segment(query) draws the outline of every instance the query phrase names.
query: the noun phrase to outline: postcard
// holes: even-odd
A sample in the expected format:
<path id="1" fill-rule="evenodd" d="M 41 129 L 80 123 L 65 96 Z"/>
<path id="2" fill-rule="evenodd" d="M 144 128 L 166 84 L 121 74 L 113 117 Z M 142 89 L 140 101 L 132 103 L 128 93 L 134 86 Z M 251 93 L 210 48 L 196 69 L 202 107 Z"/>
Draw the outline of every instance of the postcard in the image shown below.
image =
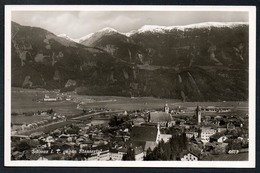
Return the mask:
<path id="1" fill-rule="evenodd" d="M 79 5 L 75 6 L 65 5 L 5 5 L 5 153 L 5 166 L 23 166 L 40 167 L 44 166 L 79 167 L 142 167 L 251 168 L 255 167 L 256 139 L 255 87 L 256 79 L 256 8 L 251 6 L 127 6 Z"/>

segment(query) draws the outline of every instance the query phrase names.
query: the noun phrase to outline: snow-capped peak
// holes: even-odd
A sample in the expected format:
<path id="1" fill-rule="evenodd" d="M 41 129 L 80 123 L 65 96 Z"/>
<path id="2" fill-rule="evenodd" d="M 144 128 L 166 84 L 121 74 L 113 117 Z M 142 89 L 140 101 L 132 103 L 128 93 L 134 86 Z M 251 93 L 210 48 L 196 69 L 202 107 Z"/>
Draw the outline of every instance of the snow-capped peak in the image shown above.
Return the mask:
<path id="1" fill-rule="evenodd" d="M 139 29 L 137 30 L 140 32 L 144 32 L 148 31 L 155 32 L 163 32 L 164 31 L 166 27 L 165 26 L 151 25 L 145 25 Z"/>
<path id="2" fill-rule="evenodd" d="M 182 30 L 196 28 L 201 28 L 218 27 L 227 27 L 231 28 L 236 26 L 238 25 L 249 24 L 246 22 L 206 22 L 202 23 L 199 23 L 187 25 L 175 26 L 167 26 L 149 25 L 145 25 L 136 31 L 132 31 L 128 33 L 124 34 L 127 35 L 131 35 L 134 33 L 152 32 L 159 33 L 164 33 L 165 31 L 169 31 L 175 29 Z"/>
<path id="3" fill-rule="evenodd" d="M 236 26 L 238 25 L 249 24 L 246 22 L 205 22 L 203 23 L 199 23 L 193 24 L 182 26 L 184 28 L 199 28 L 214 27 L 227 27 L 231 28 Z"/>
<path id="4" fill-rule="evenodd" d="M 141 28 L 137 30 L 133 30 L 129 32 L 125 33 L 121 33 L 117 31 L 117 30 L 110 27 L 106 27 L 94 33 L 91 33 L 87 35 L 77 39 L 73 39 L 66 35 L 67 34 L 62 34 L 58 35 L 58 36 L 66 39 L 72 41 L 79 43 L 85 42 L 89 42 L 89 44 L 90 44 L 96 40 L 100 39 L 103 35 L 108 35 L 116 33 L 124 35 L 128 37 L 136 33 L 143 33 L 147 32 L 160 33 L 164 33 L 175 29 L 184 31 L 186 29 L 199 28 L 222 27 L 226 27 L 231 28 L 235 27 L 239 25 L 245 25 L 249 23 L 245 22 L 205 22 L 203 23 L 199 23 L 186 25 L 172 26 L 167 26 L 149 25 L 145 25 L 141 27 Z"/>
<path id="5" fill-rule="evenodd" d="M 106 27 L 102 29 L 97 32 L 107 32 L 105 33 L 114 32 L 118 32 L 118 31 L 110 27 Z"/>
<path id="6" fill-rule="evenodd" d="M 65 38 L 68 39 L 72 39 L 70 37 L 63 33 L 63 34 L 56 35 L 59 37 Z"/>
<path id="7" fill-rule="evenodd" d="M 69 37 L 68 35 L 64 34 L 61 34 L 57 35 L 57 36 L 65 39 L 70 41 L 77 42 L 76 40 Z"/>
<path id="8" fill-rule="evenodd" d="M 94 41 L 100 39 L 102 36 L 107 35 L 108 35 L 116 33 L 122 34 L 120 33 L 116 30 L 112 28 L 108 27 L 106 27 L 94 33 L 88 34 L 88 35 L 83 37 L 79 39 L 77 39 L 78 41 L 78 43 L 80 43 L 84 42 L 86 44 L 84 45 L 89 45 L 94 42 Z"/>
<path id="9" fill-rule="evenodd" d="M 80 43 L 87 39 L 88 39 L 95 33 L 91 33 L 87 35 L 77 39 L 73 39 L 78 43 Z"/>

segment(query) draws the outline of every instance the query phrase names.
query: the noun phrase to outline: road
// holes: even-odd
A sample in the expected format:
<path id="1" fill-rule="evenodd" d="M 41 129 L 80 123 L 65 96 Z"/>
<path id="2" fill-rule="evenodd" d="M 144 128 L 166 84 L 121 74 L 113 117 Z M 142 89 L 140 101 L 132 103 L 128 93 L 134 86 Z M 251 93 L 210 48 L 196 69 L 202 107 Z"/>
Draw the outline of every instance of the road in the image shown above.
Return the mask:
<path id="1" fill-rule="evenodd" d="M 98 112 L 90 114 L 79 116 L 80 117 L 70 118 L 73 120 L 78 120 L 84 118 L 93 116 L 98 115 L 105 113 L 116 113 L 123 112 L 123 110 L 117 110 L 113 111 L 108 111 Z"/>

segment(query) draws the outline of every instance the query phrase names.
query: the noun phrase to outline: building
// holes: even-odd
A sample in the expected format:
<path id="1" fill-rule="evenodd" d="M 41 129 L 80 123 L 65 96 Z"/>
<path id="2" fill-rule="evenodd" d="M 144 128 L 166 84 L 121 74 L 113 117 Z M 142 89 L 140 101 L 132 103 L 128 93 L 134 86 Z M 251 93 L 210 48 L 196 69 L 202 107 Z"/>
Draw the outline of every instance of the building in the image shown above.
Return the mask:
<path id="1" fill-rule="evenodd" d="M 44 96 L 43 101 L 48 102 L 54 102 L 58 100 L 56 96 L 51 96 L 47 94 L 45 94 L 45 98 Z"/>
<path id="2" fill-rule="evenodd" d="M 169 141 L 170 139 L 171 137 L 172 139 L 172 135 L 170 134 L 162 134 L 160 135 L 161 141 L 162 139 L 165 143 Z"/>
<path id="3" fill-rule="evenodd" d="M 130 134 L 130 138 L 133 148 L 139 147 L 141 146 L 144 151 L 145 151 L 150 148 L 152 150 L 156 147 L 161 140 L 165 141 L 163 142 L 168 142 L 172 136 L 173 135 L 167 134 L 161 134 L 160 129 L 160 125 L 158 122 L 157 128 L 154 126 L 134 126 Z"/>
<path id="4" fill-rule="evenodd" d="M 217 130 L 217 132 L 223 132 L 227 130 L 227 128 L 225 127 L 218 127 Z"/>
<path id="5" fill-rule="evenodd" d="M 195 153 L 192 152 L 188 152 L 185 154 L 184 155 L 181 159 L 181 161 L 198 161 L 199 159 L 199 155 Z"/>
<path id="6" fill-rule="evenodd" d="M 100 146 L 95 148 L 92 150 L 97 152 L 92 153 L 90 157 L 88 157 L 88 160 L 98 161 L 102 161 L 117 160 L 122 160 L 123 156 L 125 153 L 125 152 L 115 149 L 108 150 L 110 149 L 106 146 Z"/>
<path id="7" fill-rule="evenodd" d="M 141 124 L 145 123 L 145 122 L 144 118 L 139 117 L 133 120 L 134 127 L 135 126 L 141 126 Z"/>
<path id="8" fill-rule="evenodd" d="M 197 108 L 195 110 L 196 120 L 197 118 L 197 124 L 200 125 L 201 123 L 201 109 L 198 105 Z"/>
<path id="9" fill-rule="evenodd" d="M 170 111 L 169 106 L 168 108 L 168 104 L 166 104 L 164 108 L 164 112 L 167 113 L 171 112 Z"/>
<path id="10" fill-rule="evenodd" d="M 157 128 L 153 126 L 134 126 L 131 131 L 130 135 L 130 139 L 132 144 L 134 148 L 142 146 L 143 149 L 145 150 L 149 148 L 153 149 L 159 142 L 161 140 L 160 133 L 160 128 L 158 124 Z"/>
<path id="11" fill-rule="evenodd" d="M 119 151 L 121 150 L 111 149 L 110 152 L 110 160 L 122 160 L 123 156 L 125 153 L 126 152 Z"/>
<path id="12" fill-rule="evenodd" d="M 222 143 L 227 139 L 229 138 L 223 133 L 225 132 L 221 132 L 219 133 L 215 133 L 214 135 L 210 136 L 210 142 L 217 142 Z"/>
<path id="13" fill-rule="evenodd" d="M 159 123 L 161 127 L 171 127 L 175 125 L 175 120 L 174 122 L 170 114 L 165 112 L 150 112 L 149 116 L 148 117 L 148 122 L 157 124 Z"/>
<path id="14" fill-rule="evenodd" d="M 105 118 L 99 117 L 93 117 L 91 120 L 91 126 L 97 126 L 101 125 L 105 126 L 109 124 L 110 118 L 104 117 Z"/>
<path id="15" fill-rule="evenodd" d="M 206 112 L 229 112 L 232 110 L 228 107 L 221 107 L 209 106 L 205 106 L 207 107 L 203 107 L 202 106 L 201 111 Z"/>
<path id="16" fill-rule="evenodd" d="M 144 151 L 146 151 L 150 148 L 152 151 L 157 145 L 157 143 L 156 142 L 148 141 L 146 143 L 145 141 Z"/>
<path id="17" fill-rule="evenodd" d="M 145 156 L 145 152 L 141 146 L 140 147 L 136 147 L 134 150 L 135 158 L 136 161 L 143 161 Z"/>
<path id="18" fill-rule="evenodd" d="M 189 132 L 185 132 L 186 134 L 187 139 L 188 138 L 193 138 L 191 137 L 197 138 L 198 136 L 198 132 L 192 131 L 187 131 Z"/>
<path id="19" fill-rule="evenodd" d="M 216 133 L 217 131 L 217 130 L 211 127 L 201 127 L 201 138 L 203 142 L 209 142 L 210 141 L 210 137 Z"/>
<path id="20" fill-rule="evenodd" d="M 160 140 L 160 131 L 159 126 L 158 124 L 157 128 L 153 126 L 135 126 L 133 127 L 130 135 L 130 139 L 133 141 L 138 141 L 143 142 L 141 141 L 145 142 L 147 141 L 154 142 L 158 143 Z"/>
<path id="21" fill-rule="evenodd" d="M 227 125 L 227 130 L 232 130 L 236 129 L 235 125 L 231 122 L 230 121 Z"/>

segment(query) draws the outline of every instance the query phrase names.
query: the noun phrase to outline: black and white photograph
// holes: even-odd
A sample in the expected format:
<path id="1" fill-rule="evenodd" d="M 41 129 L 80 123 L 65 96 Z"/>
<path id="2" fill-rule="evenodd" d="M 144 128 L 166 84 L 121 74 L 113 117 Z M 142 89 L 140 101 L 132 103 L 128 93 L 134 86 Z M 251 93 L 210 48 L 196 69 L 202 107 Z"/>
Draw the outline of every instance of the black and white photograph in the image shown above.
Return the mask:
<path id="1" fill-rule="evenodd" d="M 5 10 L 5 154 L 5 166 L 75 166 L 84 167 L 88 166 L 147 167 L 255 167 L 255 62 L 256 58 L 255 51 L 256 23 L 254 7 L 246 6 L 94 6 L 74 6 L 6 5 Z"/>

